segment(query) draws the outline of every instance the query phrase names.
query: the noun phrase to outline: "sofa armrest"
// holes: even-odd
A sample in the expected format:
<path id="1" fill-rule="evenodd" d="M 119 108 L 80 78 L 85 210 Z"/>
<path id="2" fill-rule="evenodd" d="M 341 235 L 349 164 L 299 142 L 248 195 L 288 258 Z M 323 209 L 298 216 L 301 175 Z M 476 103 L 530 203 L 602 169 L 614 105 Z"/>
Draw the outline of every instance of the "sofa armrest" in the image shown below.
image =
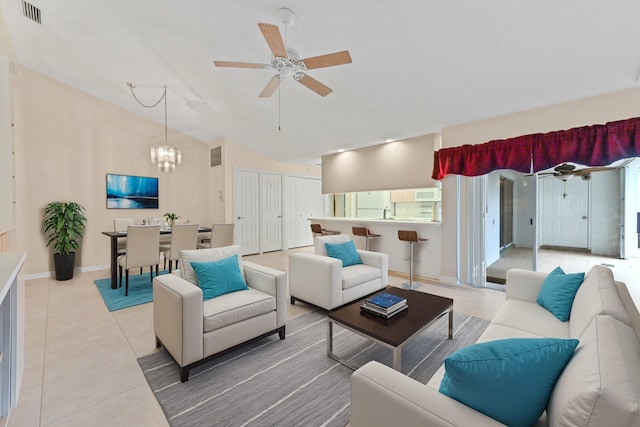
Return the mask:
<path id="1" fill-rule="evenodd" d="M 351 377 L 351 427 L 386 427 L 391 425 L 448 427 L 457 426 L 492 427 L 503 426 L 503 424 L 403 374 L 377 362 L 373 361 L 356 370 Z"/>
<path id="2" fill-rule="evenodd" d="M 276 298 L 276 326 L 280 327 L 286 324 L 288 303 L 286 293 L 286 273 L 281 271 L 251 262 L 247 261 L 243 261 L 243 267 L 248 286 L 265 293 L 272 295 Z"/>
<path id="3" fill-rule="evenodd" d="M 297 253 L 289 255 L 289 292 L 291 296 L 313 304 L 328 310 L 336 307 L 342 305 L 342 262 L 338 259 L 310 253 Z"/>
<path id="4" fill-rule="evenodd" d="M 388 255 L 384 253 L 362 250 L 357 250 L 358 253 L 363 263 L 363 264 L 375 267 L 381 269 L 381 283 L 384 288 L 388 285 Z"/>
<path id="5" fill-rule="evenodd" d="M 507 271 L 506 280 L 506 299 L 513 298 L 535 303 L 540 292 L 542 285 L 548 274 L 544 273 L 521 269 L 511 269 Z"/>
<path id="6" fill-rule="evenodd" d="M 153 310 L 154 332 L 165 348 L 173 357 L 180 366 L 185 366 L 203 358 L 203 301 L 202 290 L 197 286 L 173 274 L 155 276 L 153 283 Z"/>

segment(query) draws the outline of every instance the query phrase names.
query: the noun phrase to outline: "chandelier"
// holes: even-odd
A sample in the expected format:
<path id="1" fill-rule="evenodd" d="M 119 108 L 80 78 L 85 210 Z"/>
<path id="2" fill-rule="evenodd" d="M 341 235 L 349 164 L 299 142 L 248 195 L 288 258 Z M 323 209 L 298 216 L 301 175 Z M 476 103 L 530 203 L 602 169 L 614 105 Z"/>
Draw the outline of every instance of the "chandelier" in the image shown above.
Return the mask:
<path id="1" fill-rule="evenodd" d="M 160 172 L 174 172 L 176 165 L 180 164 L 182 159 L 180 149 L 168 144 L 167 129 L 168 131 L 167 120 L 167 88 L 165 85 L 163 93 L 157 102 L 151 105 L 146 105 L 139 100 L 135 94 L 134 89 L 137 85 L 128 82 L 127 85 L 129 87 L 134 98 L 140 105 L 146 108 L 153 108 L 159 104 L 164 99 L 164 125 L 165 137 L 164 144 L 160 145 L 155 145 L 150 148 L 150 159 L 152 164 L 156 164 Z"/>

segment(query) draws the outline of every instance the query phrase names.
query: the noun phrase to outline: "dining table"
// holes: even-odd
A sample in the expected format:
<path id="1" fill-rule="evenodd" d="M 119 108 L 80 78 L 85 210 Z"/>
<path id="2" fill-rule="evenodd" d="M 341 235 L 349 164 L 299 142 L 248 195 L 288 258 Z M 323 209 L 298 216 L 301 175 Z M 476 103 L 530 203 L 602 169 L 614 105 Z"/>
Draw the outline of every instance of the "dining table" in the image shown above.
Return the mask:
<path id="1" fill-rule="evenodd" d="M 127 231 L 103 231 L 102 234 L 110 238 L 110 259 L 111 281 L 111 289 L 117 289 L 117 269 L 118 247 L 118 238 L 127 238 Z M 162 235 L 169 235 L 173 232 L 170 227 L 165 228 L 161 228 L 160 233 Z M 199 227 L 198 233 L 209 233 L 212 231 L 211 227 Z"/>

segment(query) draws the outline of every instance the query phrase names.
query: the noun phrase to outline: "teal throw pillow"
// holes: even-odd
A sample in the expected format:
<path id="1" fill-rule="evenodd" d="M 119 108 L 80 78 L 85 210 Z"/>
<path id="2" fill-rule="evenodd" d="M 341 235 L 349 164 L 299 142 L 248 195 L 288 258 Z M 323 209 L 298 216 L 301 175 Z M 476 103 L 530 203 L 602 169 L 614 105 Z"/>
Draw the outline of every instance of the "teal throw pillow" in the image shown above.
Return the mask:
<path id="1" fill-rule="evenodd" d="M 327 252 L 327 255 L 334 258 L 341 259 L 343 267 L 358 264 L 362 264 L 361 258 L 358 253 L 353 240 L 349 240 L 349 241 L 342 243 L 333 244 L 329 243 L 325 243 L 325 247 Z"/>
<path id="2" fill-rule="evenodd" d="M 561 267 L 556 267 L 547 277 L 544 281 L 537 299 L 538 304 L 545 308 L 561 321 L 564 322 L 569 319 L 572 305 L 577 291 L 584 279 L 585 274 L 581 273 L 565 274 Z"/>
<path id="3" fill-rule="evenodd" d="M 513 338 L 476 344 L 462 349 L 445 359 L 445 374 L 440 386 L 440 392 L 510 427 L 529 427 L 535 424 L 546 408 L 555 384 L 578 344 L 577 339 L 542 338 Z"/>
<path id="4" fill-rule="evenodd" d="M 190 263 L 195 272 L 199 285 L 203 292 L 203 300 L 207 300 L 224 294 L 242 290 L 247 290 L 248 287 L 242 276 L 239 266 L 237 254 L 217 261 L 209 262 L 192 262 Z"/>

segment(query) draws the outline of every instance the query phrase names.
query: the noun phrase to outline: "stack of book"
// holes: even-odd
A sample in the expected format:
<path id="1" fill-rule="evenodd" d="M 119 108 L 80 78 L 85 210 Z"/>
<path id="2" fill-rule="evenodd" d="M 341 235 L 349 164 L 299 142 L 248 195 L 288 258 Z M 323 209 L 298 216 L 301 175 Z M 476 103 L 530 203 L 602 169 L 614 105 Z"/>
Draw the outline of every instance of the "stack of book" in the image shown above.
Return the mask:
<path id="1" fill-rule="evenodd" d="M 361 304 L 361 310 L 387 319 L 406 310 L 408 307 L 406 299 L 389 293 L 381 293 L 368 298 Z"/>

